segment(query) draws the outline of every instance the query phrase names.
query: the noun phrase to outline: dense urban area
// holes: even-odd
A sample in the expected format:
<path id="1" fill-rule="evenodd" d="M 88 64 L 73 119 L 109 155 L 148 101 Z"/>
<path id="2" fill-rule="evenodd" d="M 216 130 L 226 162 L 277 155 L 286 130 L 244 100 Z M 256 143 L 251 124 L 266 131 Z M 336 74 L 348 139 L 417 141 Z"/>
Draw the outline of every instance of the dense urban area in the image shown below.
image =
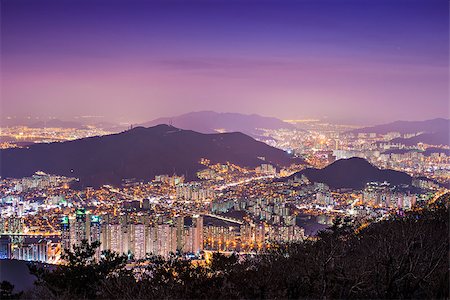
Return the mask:
<path id="1" fill-rule="evenodd" d="M 304 163 L 280 169 L 268 162 L 252 169 L 230 163 L 215 163 L 204 157 L 200 162 L 203 168 L 197 172 L 197 180 L 187 182 L 183 174 L 160 174 L 150 181 L 138 181 L 131 178 L 123 180 L 120 186 L 105 185 L 98 187 L 73 188 L 79 179 L 38 172 L 26 178 L 2 178 L 0 184 L 0 233 L 0 257 L 53 264 L 64 264 L 64 253 L 86 240 L 90 243 L 101 242 L 95 254 L 96 260 L 100 259 L 103 249 L 127 255 L 129 267 L 153 254 L 168 258 L 174 255 L 186 260 L 205 261 L 215 252 L 226 254 L 252 255 L 265 252 L 279 244 L 314 240 L 318 232 L 331 226 L 336 218 L 351 217 L 362 228 L 373 222 L 379 222 L 393 215 L 400 216 L 431 203 L 447 192 L 450 178 L 450 145 L 406 144 L 397 139 L 418 136 L 420 132 L 404 135 L 398 132 L 378 133 L 351 133 L 352 127 L 325 123 L 312 120 L 300 121 L 291 120 L 292 124 L 302 123 L 301 129 L 264 130 L 259 139 L 292 155 L 303 159 Z M 388 182 L 369 182 L 360 188 L 338 188 L 313 180 L 298 172 L 311 167 L 321 169 L 339 160 L 360 157 L 381 169 L 391 169 L 404 172 L 412 176 L 411 185 L 395 185 Z M 58 142 L 109 133 L 102 129 L 29 128 L 21 126 L 2 129 L 2 136 L 11 139 L 2 143 L 2 148 L 27 147 L 34 142 Z"/>

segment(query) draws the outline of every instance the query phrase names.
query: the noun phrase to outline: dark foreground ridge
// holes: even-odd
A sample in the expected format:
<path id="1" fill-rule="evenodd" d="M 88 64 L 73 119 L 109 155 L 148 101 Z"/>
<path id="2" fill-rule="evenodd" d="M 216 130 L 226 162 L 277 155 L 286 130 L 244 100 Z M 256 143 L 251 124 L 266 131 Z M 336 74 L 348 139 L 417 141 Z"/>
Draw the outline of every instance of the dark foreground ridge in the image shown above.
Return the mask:
<path id="1" fill-rule="evenodd" d="M 365 187 L 366 183 L 371 182 L 382 182 L 386 181 L 394 185 L 407 184 L 411 184 L 412 178 L 407 174 L 402 172 L 391 170 L 382 170 L 374 166 L 364 159 L 354 157 L 356 158 L 342 159 L 337 161 L 322 169 L 309 168 L 293 174 L 290 178 L 299 177 L 304 174 L 310 181 L 324 183 L 333 188 L 344 188 L 361 189 Z"/>
<path id="2" fill-rule="evenodd" d="M 271 163 L 277 166 L 287 166 L 301 160 L 292 158 L 285 152 L 258 141 L 244 134 L 238 132 L 219 134 L 203 134 L 188 130 L 183 130 L 167 125 L 160 125 L 148 128 L 139 127 L 117 134 L 95 137 L 60 143 L 36 144 L 26 148 L 5 149 L 0 151 L 1 166 L 1 178 L 30 176 L 37 171 L 43 171 L 47 173 L 79 178 L 82 186 L 99 186 L 105 184 L 120 184 L 122 179 L 152 180 L 156 174 L 172 174 L 185 175 L 189 181 L 196 179 L 196 172 L 204 167 L 199 164 L 200 158 L 208 158 L 214 163 L 224 163 L 228 161 L 238 165 L 253 168 L 265 162 L 257 157 L 265 157 L 267 163 Z"/>
<path id="3" fill-rule="evenodd" d="M 227 257 L 215 253 L 210 262 L 201 265 L 174 258 L 167 260 L 156 258 L 149 259 L 152 263 L 143 265 L 144 271 L 138 281 L 124 266 L 126 258 L 107 252 L 98 264 L 91 259 L 95 251 L 95 246 L 84 245 L 68 255 L 68 266 L 60 266 L 53 272 L 38 268 L 32 270 L 39 279 L 35 289 L 25 294 L 23 298 L 94 299 L 295 299 L 301 298 L 316 299 L 395 299 L 400 298 L 449 299 L 448 239 L 449 231 L 448 205 L 449 199 L 448 193 L 430 207 L 410 212 L 404 217 L 394 217 L 365 227 L 348 219 L 337 219 L 329 230 L 320 233 L 317 240 L 309 240 L 302 243 L 276 246 L 271 252 L 241 259 L 234 255 Z"/>

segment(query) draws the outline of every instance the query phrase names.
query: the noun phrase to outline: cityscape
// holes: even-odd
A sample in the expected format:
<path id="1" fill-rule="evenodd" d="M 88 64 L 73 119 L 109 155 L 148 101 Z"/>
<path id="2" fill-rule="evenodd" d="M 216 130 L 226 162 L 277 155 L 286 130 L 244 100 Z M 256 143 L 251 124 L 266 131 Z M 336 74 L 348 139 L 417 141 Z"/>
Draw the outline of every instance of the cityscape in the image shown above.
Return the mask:
<path id="1" fill-rule="evenodd" d="M 450 120 L 448 78 L 449 3 L 445 1 L 367 1 L 366 6 L 354 0 L 335 3 L 324 1 L 147 1 L 45 1 L 5 0 L 1 3 L 2 22 L 0 144 L 0 285 L 1 299 L 236 299 L 259 298 L 357 299 L 449 298 Z"/>

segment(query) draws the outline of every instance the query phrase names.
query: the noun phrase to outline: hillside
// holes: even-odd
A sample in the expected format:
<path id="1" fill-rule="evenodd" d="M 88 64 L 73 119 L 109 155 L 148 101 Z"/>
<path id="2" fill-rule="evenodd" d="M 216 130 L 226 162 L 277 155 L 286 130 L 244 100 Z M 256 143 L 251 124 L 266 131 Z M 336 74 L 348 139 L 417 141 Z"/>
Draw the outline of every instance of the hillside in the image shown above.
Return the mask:
<path id="1" fill-rule="evenodd" d="M 199 164 L 200 158 L 207 158 L 214 162 L 231 162 L 242 166 L 255 167 L 264 162 L 257 157 L 265 157 L 267 162 L 279 166 L 285 166 L 300 160 L 294 159 L 285 152 L 267 145 L 241 133 L 205 134 L 187 130 L 183 130 L 166 125 L 159 125 L 154 127 L 147 128 L 139 127 L 117 134 L 88 138 L 60 143 L 36 144 L 26 148 L 7 149 L 0 151 L 2 177 L 19 177 L 28 176 L 39 170 L 49 173 L 80 178 L 82 186 L 96 186 L 104 184 L 119 184 L 124 178 L 135 178 L 141 180 L 151 180 L 156 174 L 175 174 L 184 175 L 191 181 L 196 178 L 195 173 L 204 166 Z"/>
<path id="2" fill-rule="evenodd" d="M 449 131 L 444 131 L 442 132 L 426 133 L 422 134 L 409 138 L 396 138 L 391 140 L 390 142 L 393 143 L 398 143 L 403 144 L 407 146 L 413 146 L 419 144 L 417 143 L 422 143 L 430 145 L 450 145 L 450 141 Z"/>
<path id="3" fill-rule="evenodd" d="M 391 170 L 381 170 L 374 166 L 364 159 L 355 157 L 353 158 L 339 160 L 322 169 L 309 168 L 296 173 L 290 176 L 288 179 L 305 175 L 311 182 L 319 182 L 327 184 L 331 188 L 342 188 L 363 189 L 366 183 L 374 181 L 381 182 L 387 181 L 393 185 L 406 184 L 411 184 L 412 178 L 407 174 L 402 172 Z"/>

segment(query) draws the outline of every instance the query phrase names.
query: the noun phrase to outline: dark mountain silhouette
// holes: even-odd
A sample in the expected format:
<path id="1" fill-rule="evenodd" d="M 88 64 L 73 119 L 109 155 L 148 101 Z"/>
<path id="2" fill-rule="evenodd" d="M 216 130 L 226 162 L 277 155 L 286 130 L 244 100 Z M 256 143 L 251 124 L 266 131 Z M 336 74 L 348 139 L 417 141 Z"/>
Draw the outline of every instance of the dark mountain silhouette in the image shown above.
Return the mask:
<path id="1" fill-rule="evenodd" d="M 421 134 L 410 138 L 404 139 L 406 138 L 396 138 L 391 140 L 390 142 L 393 143 L 399 143 L 403 144 L 407 146 L 413 146 L 419 144 L 417 143 L 422 143 L 430 145 L 450 145 L 450 133 L 447 129 L 447 131 L 436 132 L 432 133 L 427 133 Z"/>
<path id="2" fill-rule="evenodd" d="M 132 178 L 143 180 L 149 180 L 160 174 L 172 174 L 185 175 L 190 181 L 196 178 L 195 173 L 204 167 L 198 163 L 201 158 L 207 158 L 214 162 L 225 162 L 229 161 L 235 164 L 252 168 L 265 162 L 257 157 L 265 157 L 267 163 L 271 163 L 278 166 L 285 166 L 295 162 L 299 164 L 300 160 L 293 158 L 283 151 L 267 145 L 241 133 L 209 134 L 203 134 L 192 131 L 183 130 L 167 125 L 159 125 L 151 128 L 139 127 L 117 134 L 88 138 L 60 143 L 37 144 L 21 149 L 6 149 L 0 151 L 2 177 L 19 177 L 28 176 L 39 170 L 49 173 L 80 178 L 81 186 L 96 186 L 104 184 L 119 184 L 123 178 Z"/>
<path id="3" fill-rule="evenodd" d="M 437 118 L 429 120 L 421 121 L 398 121 L 386 124 L 379 125 L 371 127 L 367 127 L 354 130 L 350 131 L 353 133 L 372 133 L 385 134 L 389 132 L 400 132 L 401 134 L 416 133 L 421 132 L 426 133 L 449 132 L 450 124 L 450 120 L 442 118 Z"/>
<path id="4" fill-rule="evenodd" d="M 319 182 L 327 184 L 331 188 L 342 188 L 363 189 L 368 182 L 376 181 L 377 182 L 382 182 L 386 181 L 392 183 L 390 185 L 411 184 L 412 178 L 407 174 L 402 172 L 391 170 L 381 170 L 374 166 L 364 159 L 360 158 L 351 158 L 347 159 L 342 159 L 337 161 L 322 169 L 309 168 L 296 173 L 287 178 L 290 179 L 304 175 L 312 182 Z"/>
<path id="5" fill-rule="evenodd" d="M 254 137 L 262 132 L 257 128 L 273 129 L 290 128 L 295 128 L 290 124 L 282 121 L 276 118 L 266 117 L 260 116 L 255 114 L 247 115 L 236 113 L 219 113 L 212 111 L 202 111 L 198 112 L 193 112 L 174 117 L 160 118 L 140 125 L 146 127 L 158 125 L 159 124 L 169 124 L 178 128 L 192 130 L 203 133 L 216 133 L 220 130 L 224 130 L 226 132 L 242 132 L 253 136 Z"/>

